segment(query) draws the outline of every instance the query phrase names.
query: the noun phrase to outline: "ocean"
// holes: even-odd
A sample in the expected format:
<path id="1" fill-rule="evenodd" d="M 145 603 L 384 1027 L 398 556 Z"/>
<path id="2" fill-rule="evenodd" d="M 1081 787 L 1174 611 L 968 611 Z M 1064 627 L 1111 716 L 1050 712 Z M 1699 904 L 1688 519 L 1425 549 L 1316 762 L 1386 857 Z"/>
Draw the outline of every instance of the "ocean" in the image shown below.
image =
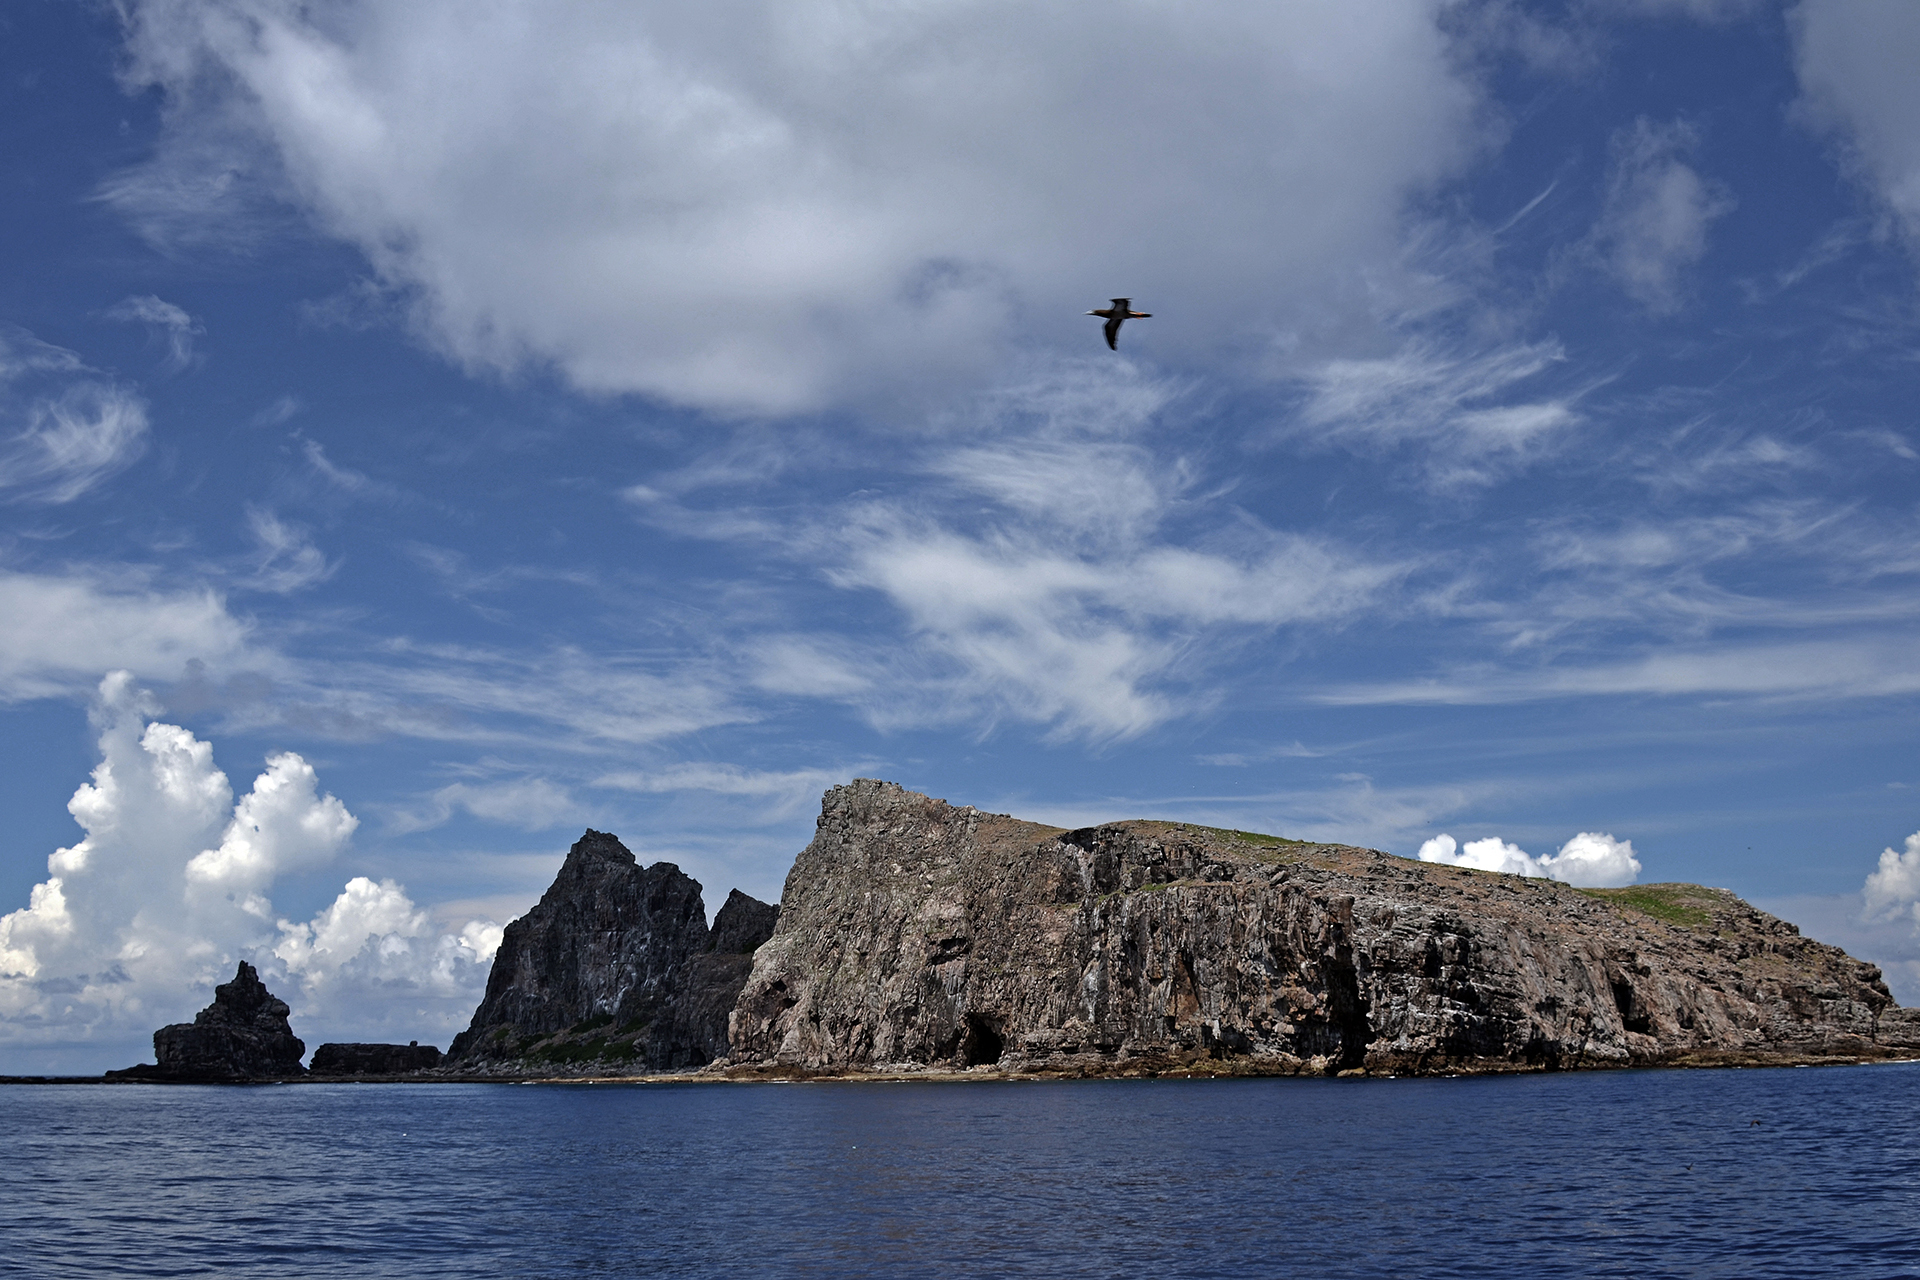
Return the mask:
<path id="1" fill-rule="evenodd" d="M 1920 1063 L 1843 1068 L 1602 1072 L 1457 1079 L 530 1085 L 0 1086 L 2 1275 L 293 1277 L 831 1276 L 1346 1277 L 1562 1276 L 1697 1277 L 1920 1276 Z"/>

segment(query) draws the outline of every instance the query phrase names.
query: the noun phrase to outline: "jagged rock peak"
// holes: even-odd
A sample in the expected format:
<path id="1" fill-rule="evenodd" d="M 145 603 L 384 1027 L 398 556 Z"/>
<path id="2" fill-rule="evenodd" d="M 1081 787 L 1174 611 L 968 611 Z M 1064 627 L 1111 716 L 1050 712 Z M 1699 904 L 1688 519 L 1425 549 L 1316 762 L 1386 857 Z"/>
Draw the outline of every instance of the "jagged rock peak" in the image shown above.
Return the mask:
<path id="1" fill-rule="evenodd" d="M 736 954 L 710 957 L 717 935 L 730 947 L 749 949 L 756 933 L 770 932 L 776 909 L 736 893 L 709 932 L 700 885 L 669 862 L 642 868 L 631 852 L 612 834 L 588 830 L 571 848 L 554 882 L 533 909 L 507 927 L 489 977 L 486 994 L 469 1028 L 454 1040 L 446 1060 L 463 1070 L 522 1074 L 592 1069 L 670 1069 L 701 1065 L 726 1051 L 726 1017 L 751 961 Z"/>
<path id="2" fill-rule="evenodd" d="M 722 954 L 751 954 L 771 936 L 777 924 L 780 907 L 761 902 L 734 888 L 716 915 L 710 933 L 709 951 Z"/>
<path id="3" fill-rule="evenodd" d="M 107 1073 L 111 1078 L 222 1081 L 284 1078 L 303 1074 L 304 1043 L 291 1033 L 289 1005 L 269 992 L 253 966 L 242 960 L 232 981 L 216 986 L 213 1003 L 199 1013 L 192 1024 L 173 1024 L 154 1032 L 156 1064 Z"/>
<path id="4" fill-rule="evenodd" d="M 604 861 L 626 866 L 637 866 L 637 859 L 616 836 L 588 828 L 571 848 L 561 873 L 563 877 L 570 869 L 580 874 L 589 863 Z"/>

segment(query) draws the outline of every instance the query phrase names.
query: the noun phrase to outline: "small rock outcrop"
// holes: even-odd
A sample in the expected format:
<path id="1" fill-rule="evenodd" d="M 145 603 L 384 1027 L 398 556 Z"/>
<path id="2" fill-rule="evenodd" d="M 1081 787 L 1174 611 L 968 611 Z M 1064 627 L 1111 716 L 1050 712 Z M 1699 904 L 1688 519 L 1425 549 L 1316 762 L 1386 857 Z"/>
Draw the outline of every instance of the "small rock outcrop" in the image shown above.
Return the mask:
<path id="1" fill-rule="evenodd" d="M 441 1051 L 433 1045 L 421 1045 L 416 1041 L 408 1044 L 326 1043 L 315 1050 L 309 1065 L 311 1074 L 324 1076 L 398 1075 L 433 1069 L 442 1063 Z"/>
<path id="2" fill-rule="evenodd" d="M 490 972 L 486 994 L 467 1031 L 456 1037 L 446 1057 L 449 1068 L 476 1074 L 547 1074 L 675 1069 L 702 1065 L 725 1053 L 727 1017 L 751 966 L 750 950 L 770 932 L 778 910 L 735 892 L 708 929 L 700 885 L 669 862 L 643 868 L 616 837 L 589 829 L 573 846 L 555 881 L 532 910 L 508 926 Z"/>
<path id="3" fill-rule="evenodd" d="M 816 836 L 791 869 L 773 937 L 759 949 L 731 1017 L 731 1067 L 834 1072 L 977 1067 L 1084 1074 L 1203 1070 L 1277 1074 L 1412 1073 L 1875 1058 L 1920 1049 L 1920 1017 L 1896 1008 L 1879 971 L 1720 890 L 1677 884 L 1601 890 L 1412 861 L 1369 850 L 1159 821 L 1123 822 L 1071 831 L 955 806 L 879 781 L 859 780 L 827 792 Z"/>
<path id="4" fill-rule="evenodd" d="M 233 981 L 215 987 L 214 1001 L 189 1024 L 173 1024 L 154 1032 L 156 1063 L 107 1073 L 109 1079 L 154 1080 L 185 1082 L 233 1082 L 296 1077 L 303 1074 L 304 1043 L 293 1034 L 289 1022 L 290 1007 L 267 990 L 254 967 L 240 961 Z"/>

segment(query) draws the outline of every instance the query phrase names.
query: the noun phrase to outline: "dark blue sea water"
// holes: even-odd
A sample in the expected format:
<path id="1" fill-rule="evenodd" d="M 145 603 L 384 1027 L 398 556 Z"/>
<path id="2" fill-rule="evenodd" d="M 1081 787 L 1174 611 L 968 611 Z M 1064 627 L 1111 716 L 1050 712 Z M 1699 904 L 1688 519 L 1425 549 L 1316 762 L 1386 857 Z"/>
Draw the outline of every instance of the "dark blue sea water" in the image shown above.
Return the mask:
<path id="1" fill-rule="evenodd" d="M 0 1274 L 57 1277 L 218 1275 L 223 1277 L 898 1276 L 1670 1276 L 1707 1277 L 1920 1276 L 1920 1063 L 1854 1068 L 1606 1073 L 1453 1080 L 538 1086 L 0 1087 Z"/>

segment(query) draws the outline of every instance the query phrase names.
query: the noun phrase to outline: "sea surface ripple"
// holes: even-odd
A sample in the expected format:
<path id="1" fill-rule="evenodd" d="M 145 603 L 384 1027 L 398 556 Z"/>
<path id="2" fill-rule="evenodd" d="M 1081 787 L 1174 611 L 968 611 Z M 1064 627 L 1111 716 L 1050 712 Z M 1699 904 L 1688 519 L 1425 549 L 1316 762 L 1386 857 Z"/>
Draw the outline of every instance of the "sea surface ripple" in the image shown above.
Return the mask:
<path id="1" fill-rule="evenodd" d="M 1614 1072 L 1466 1079 L 593 1085 L 20 1086 L 0 1088 L 0 1190 L 6 1208 L 0 1274 L 34 1276 L 410 1277 L 709 1276 L 1300 1276 L 1920 1277 L 1920 1063 L 1852 1068 Z"/>

